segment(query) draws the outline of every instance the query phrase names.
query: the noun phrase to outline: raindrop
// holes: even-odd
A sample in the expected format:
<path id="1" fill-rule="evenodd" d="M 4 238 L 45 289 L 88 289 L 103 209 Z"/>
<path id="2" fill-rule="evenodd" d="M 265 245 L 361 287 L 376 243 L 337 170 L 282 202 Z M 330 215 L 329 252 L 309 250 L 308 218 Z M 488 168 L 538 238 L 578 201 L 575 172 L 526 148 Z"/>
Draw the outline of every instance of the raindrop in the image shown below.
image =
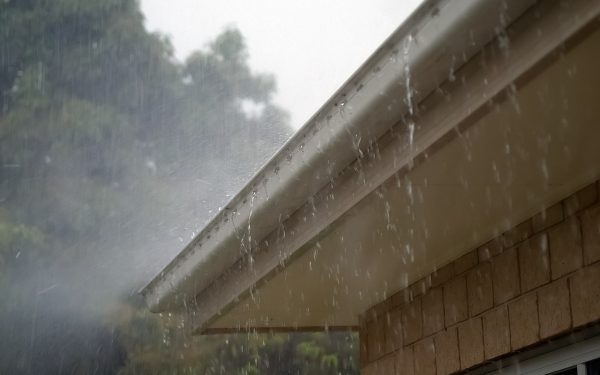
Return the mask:
<path id="1" fill-rule="evenodd" d="M 449 72 L 448 80 L 451 82 L 454 82 L 456 79 L 455 72 L 454 74 L 454 70 L 452 67 Z"/>
<path id="2" fill-rule="evenodd" d="M 543 175 L 545 180 L 547 181 L 549 178 L 549 173 L 547 163 L 545 159 L 543 161 L 542 159 L 541 166 L 542 173 Z"/>
<path id="3" fill-rule="evenodd" d="M 415 125 L 416 124 L 412 121 L 409 121 L 408 123 L 409 137 L 409 147 L 412 149 L 414 141 Z"/>
<path id="4" fill-rule="evenodd" d="M 410 45 L 413 40 L 413 36 L 409 35 L 405 40 L 403 48 L 404 76 L 405 80 L 406 96 L 406 103 L 408 107 L 409 114 L 413 115 L 414 110 L 413 105 L 413 91 L 411 87 L 411 76 L 409 58 L 409 53 Z"/>

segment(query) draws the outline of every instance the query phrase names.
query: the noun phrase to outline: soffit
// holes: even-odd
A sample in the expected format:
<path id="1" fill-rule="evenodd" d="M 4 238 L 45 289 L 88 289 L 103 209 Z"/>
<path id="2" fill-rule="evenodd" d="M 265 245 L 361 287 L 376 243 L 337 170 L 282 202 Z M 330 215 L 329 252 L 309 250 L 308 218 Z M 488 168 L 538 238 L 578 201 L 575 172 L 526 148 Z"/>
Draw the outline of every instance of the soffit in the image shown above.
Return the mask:
<path id="1" fill-rule="evenodd" d="M 596 31 L 565 55 L 552 63 L 503 101 L 490 107 L 489 111 L 475 123 L 405 175 L 387 181 L 333 224 L 296 259 L 210 324 L 207 328 L 215 330 L 249 327 L 329 327 L 357 325 L 358 315 L 374 304 L 553 203 L 600 176 L 600 148 L 597 144 L 600 137 L 600 111 L 597 106 L 596 91 L 600 84 L 597 68 L 600 64 L 600 33 Z"/>

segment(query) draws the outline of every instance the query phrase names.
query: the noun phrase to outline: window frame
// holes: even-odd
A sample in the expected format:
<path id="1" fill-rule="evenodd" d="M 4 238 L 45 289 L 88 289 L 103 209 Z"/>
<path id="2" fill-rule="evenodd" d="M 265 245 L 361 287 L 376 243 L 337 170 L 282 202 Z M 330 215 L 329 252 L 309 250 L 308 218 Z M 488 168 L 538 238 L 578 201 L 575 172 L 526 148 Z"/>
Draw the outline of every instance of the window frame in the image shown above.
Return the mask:
<path id="1" fill-rule="evenodd" d="M 586 375 L 587 372 L 586 363 L 600 358 L 600 334 L 591 338 L 571 344 L 531 358 L 518 362 L 516 356 L 508 360 L 509 364 L 505 367 L 488 372 L 488 374 L 499 375 L 546 375 L 551 374 L 571 368 L 577 368 L 577 375 Z"/>

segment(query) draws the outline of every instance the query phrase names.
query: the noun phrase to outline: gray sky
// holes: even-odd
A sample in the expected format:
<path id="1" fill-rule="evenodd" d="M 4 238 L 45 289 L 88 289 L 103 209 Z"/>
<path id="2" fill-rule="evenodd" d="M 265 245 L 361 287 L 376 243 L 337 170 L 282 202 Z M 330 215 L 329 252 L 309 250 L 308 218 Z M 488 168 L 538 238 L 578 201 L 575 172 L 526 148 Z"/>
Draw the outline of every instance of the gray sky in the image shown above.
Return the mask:
<path id="1" fill-rule="evenodd" d="M 159 31 L 170 36 L 178 59 L 184 59 L 192 51 L 202 48 L 226 27 L 233 26 L 238 28 L 246 38 L 250 57 L 250 65 L 255 71 L 275 74 L 278 85 L 276 102 L 291 112 L 293 127 L 299 128 L 401 23 L 421 1 L 415 0 L 307 0 L 300 1 L 277 0 L 141 0 L 142 9 L 146 17 L 148 30 Z"/>

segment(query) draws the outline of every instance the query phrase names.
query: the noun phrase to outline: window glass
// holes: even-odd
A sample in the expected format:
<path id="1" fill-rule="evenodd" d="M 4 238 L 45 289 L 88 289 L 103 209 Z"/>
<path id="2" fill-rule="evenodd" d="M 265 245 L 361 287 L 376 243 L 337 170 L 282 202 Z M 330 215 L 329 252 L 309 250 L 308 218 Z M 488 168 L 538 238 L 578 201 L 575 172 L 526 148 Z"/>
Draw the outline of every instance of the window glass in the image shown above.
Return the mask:
<path id="1" fill-rule="evenodd" d="M 556 372 L 555 372 L 551 374 L 558 375 L 577 375 L 577 367 L 573 367 L 566 369 Z"/>
<path id="2" fill-rule="evenodd" d="M 600 375 L 600 358 L 593 360 L 586 363 L 586 375 Z"/>

